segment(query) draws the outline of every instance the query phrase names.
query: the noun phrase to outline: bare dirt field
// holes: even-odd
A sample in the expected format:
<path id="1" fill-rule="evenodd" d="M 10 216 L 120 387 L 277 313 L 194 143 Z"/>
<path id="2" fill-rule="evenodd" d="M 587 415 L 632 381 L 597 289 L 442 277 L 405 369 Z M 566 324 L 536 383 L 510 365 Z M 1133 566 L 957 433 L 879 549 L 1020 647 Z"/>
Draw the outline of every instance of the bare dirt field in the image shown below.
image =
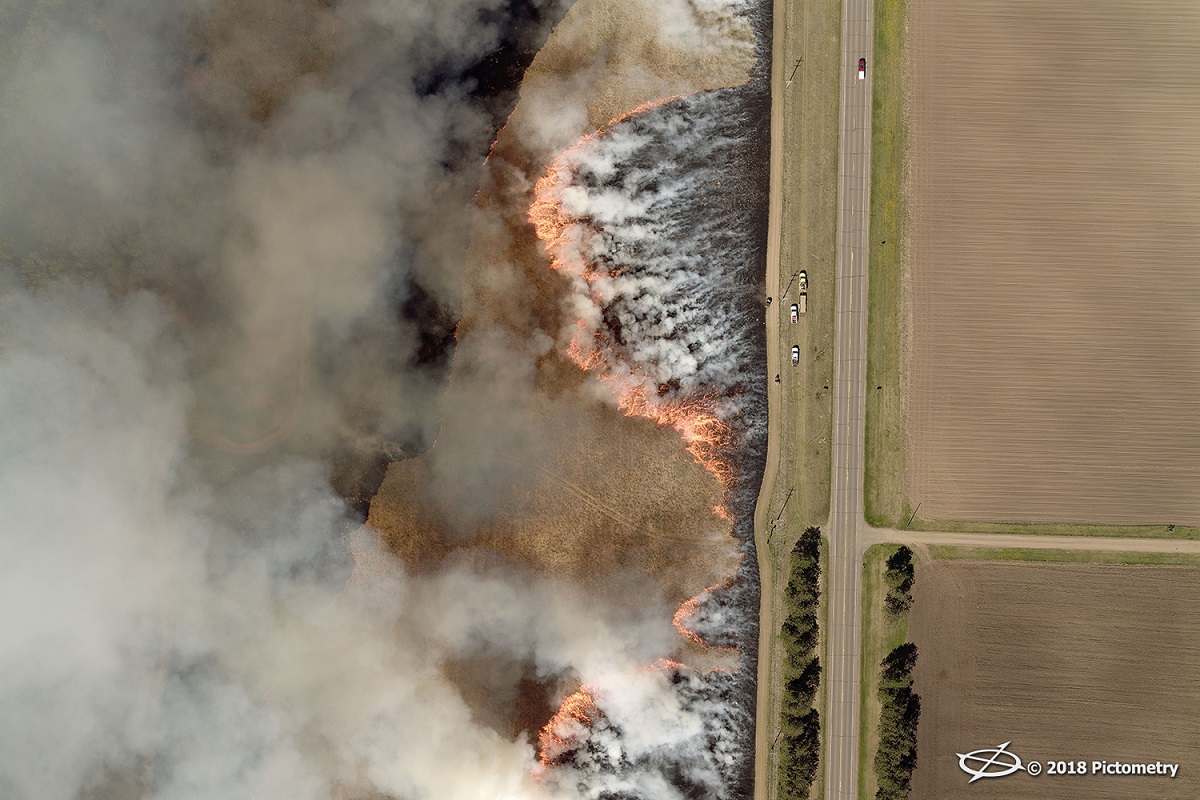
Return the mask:
<path id="1" fill-rule="evenodd" d="M 1037 0 L 911 0 L 908 30 L 909 126 L 905 417 L 908 454 L 906 494 L 924 519 L 1139 524 L 1200 523 L 1200 287 L 1200 37 L 1200 5 L 1191 0 Z"/>
<path id="2" fill-rule="evenodd" d="M 1194 747 L 1200 732 L 1200 614 L 1200 570 L 1193 568 L 934 560 L 919 564 L 908 633 L 919 649 L 915 688 L 923 699 L 913 797 L 960 798 L 1132 800 L 1200 797 L 1200 762 Z M 1179 762 L 1178 777 L 1134 776 L 1031 776 L 1024 772 L 967 785 L 969 776 L 959 769 L 956 754 L 1012 741 L 1009 750 L 1026 760 L 1077 759 L 1134 762 Z"/>

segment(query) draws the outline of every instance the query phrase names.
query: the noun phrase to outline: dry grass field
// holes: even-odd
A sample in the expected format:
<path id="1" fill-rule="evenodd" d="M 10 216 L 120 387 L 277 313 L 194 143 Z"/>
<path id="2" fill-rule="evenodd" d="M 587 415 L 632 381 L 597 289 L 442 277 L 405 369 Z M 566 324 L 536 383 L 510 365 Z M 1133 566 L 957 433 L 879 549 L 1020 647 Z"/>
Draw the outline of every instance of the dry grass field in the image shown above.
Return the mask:
<path id="1" fill-rule="evenodd" d="M 478 209 L 463 274 L 463 304 L 451 382 L 443 402 L 448 409 L 435 448 L 424 456 L 392 464 L 371 505 L 369 521 L 412 572 L 431 571 L 465 561 L 484 567 L 502 565 L 586 586 L 600 601 L 661 610 L 664 625 L 681 602 L 730 577 L 740 560 L 730 521 L 713 513 L 723 498 L 719 481 L 695 461 L 677 430 L 616 411 L 613 397 L 559 348 L 551 348 L 547 333 L 563 330 L 569 303 L 570 282 L 554 269 L 528 218 L 536 181 L 558 154 L 612 118 L 653 100 L 744 83 L 755 60 L 750 22 L 702 10 L 664 26 L 664 5 L 653 0 L 576 0 L 524 74 L 519 103 L 493 144 L 476 198 Z M 517 696 L 491 692 L 491 685 L 458 685 L 482 719 L 496 720 L 497 731 L 537 733 L 563 695 L 578 688 L 567 683 L 550 702 L 522 706 Z M 698 667 L 729 666 L 727 654 L 701 652 L 681 634 L 677 656 Z M 470 670 L 450 676 L 461 684 Z M 461 483 L 445 477 L 461 473 Z"/>
<path id="2" fill-rule="evenodd" d="M 673 33 L 659 24 L 660 6 L 650 1 L 580 0 L 572 5 L 524 74 L 519 103 L 493 145 L 476 200 L 479 210 L 463 281 L 463 304 L 453 376 L 480 371 L 499 361 L 491 397 L 457 399 L 446 406 L 475 410 L 446 418 L 433 454 L 443 459 L 435 468 L 427 456 L 394 464 L 372 504 L 369 520 L 412 569 L 432 568 L 470 546 L 540 572 L 588 582 L 617 596 L 629 595 L 631 583 L 646 579 L 676 605 L 729 576 L 740 559 L 729 521 L 713 515 L 723 496 L 716 478 L 696 463 L 677 430 L 617 412 L 592 377 L 584 374 L 561 348 L 546 352 L 545 332 L 563 329 L 569 282 L 554 270 L 528 219 L 535 182 L 552 158 L 614 116 L 659 98 L 745 82 L 755 58 L 749 21 L 696 12 L 693 29 Z M 426 498 L 430 469 L 494 472 L 504 480 L 482 517 L 473 496 Z M 494 451 L 482 452 L 475 441 L 477 420 L 506 429 L 507 440 Z M 460 390 L 453 377 L 448 395 Z"/>
<path id="3" fill-rule="evenodd" d="M 1194 744 L 1200 737 L 1200 571 L 1196 568 L 932 560 L 919 563 L 908 633 L 919 649 L 915 688 L 923 699 L 913 797 L 958 798 L 1133 800 L 1200 797 L 1200 763 Z M 1015 775 L 968 784 L 955 754 L 998 745 L 1010 739 L 1010 750 L 1025 759 L 1090 759 L 1180 763 L 1177 777 Z"/>
<path id="4" fill-rule="evenodd" d="M 1196 525 L 1200 518 L 1200 147 L 1200 4 L 1192 0 L 910 0 L 908 25 L 909 129 L 905 392 L 908 499 L 924 519 Z"/>

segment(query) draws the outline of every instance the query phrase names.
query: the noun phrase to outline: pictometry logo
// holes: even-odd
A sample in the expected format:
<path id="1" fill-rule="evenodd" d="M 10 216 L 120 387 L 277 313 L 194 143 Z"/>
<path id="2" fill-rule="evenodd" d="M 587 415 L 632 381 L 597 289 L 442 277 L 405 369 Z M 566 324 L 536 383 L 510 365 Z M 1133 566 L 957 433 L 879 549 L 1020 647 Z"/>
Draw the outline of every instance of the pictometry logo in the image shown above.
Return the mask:
<path id="1" fill-rule="evenodd" d="M 1031 776 L 1045 775 L 1049 776 L 1074 778 L 1112 776 L 1140 776 L 1176 778 L 1180 764 L 1162 761 L 1146 762 L 1121 760 L 1069 758 L 1054 757 L 1043 760 L 1025 760 L 1008 750 L 1011 740 L 992 748 L 977 749 L 966 753 L 956 753 L 961 770 L 972 777 L 966 782 L 970 784 L 983 778 L 1001 778 L 1023 770 Z"/>
<path id="2" fill-rule="evenodd" d="M 1001 778 L 1026 768 L 1021 758 L 1007 749 L 1012 740 L 999 745 L 995 748 L 974 750 L 968 753 L 957 753 L 960 769 L 972 776 L 967 784 L 973 783 L 982 778 Z"/>

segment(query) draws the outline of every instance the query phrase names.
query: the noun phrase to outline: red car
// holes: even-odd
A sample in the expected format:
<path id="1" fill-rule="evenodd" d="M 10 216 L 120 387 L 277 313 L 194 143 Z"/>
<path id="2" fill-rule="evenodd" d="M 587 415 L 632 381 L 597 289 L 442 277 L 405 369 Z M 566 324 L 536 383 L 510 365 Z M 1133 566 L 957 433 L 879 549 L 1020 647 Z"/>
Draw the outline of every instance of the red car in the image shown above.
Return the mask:
<path id="1" fill-rule="evenodd" d="M 861 80 L 865 79 L 866 67 L 866 58 L 860 58 L 858 62 L 858 79 Z"/>

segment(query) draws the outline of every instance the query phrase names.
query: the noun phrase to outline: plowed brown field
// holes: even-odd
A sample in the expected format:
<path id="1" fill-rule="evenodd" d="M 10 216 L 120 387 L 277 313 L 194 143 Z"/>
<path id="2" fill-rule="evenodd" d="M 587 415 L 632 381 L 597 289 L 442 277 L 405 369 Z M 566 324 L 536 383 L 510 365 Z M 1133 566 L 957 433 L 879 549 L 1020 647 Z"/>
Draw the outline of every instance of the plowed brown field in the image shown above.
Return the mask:
<path id="1" fill-rule="evenodd" d="M 1066 800 L 1140 800 L 1200 797 L 1200 758 L 1194 744 L 1200 738 L 1200 571 L 1195 568 L 931 561 L 920 565 L 908 636 L 919 648 L 915 688 L 923 699 L 912 797 Z M 1119 761 L 1136 763 L 1179 762 L 1178 777 L 1132 776 L 1031 776 L 1024 772 L 967 785 L 969 776 L 959 769 L 956 753 L 995 747 L 1011 739 L 1009 750 L 1026 760 L 1073 759 Z"/>
<path id="2" fill-rule="evenodd" d="M 1118 524 L 1200 524 L 1200 116 L 1200 2 L 1186 0 L 909 0 L 909 125 L 905 415 L 908 440 L 907 494 L 925 519 L 1104 522 Z"/>

